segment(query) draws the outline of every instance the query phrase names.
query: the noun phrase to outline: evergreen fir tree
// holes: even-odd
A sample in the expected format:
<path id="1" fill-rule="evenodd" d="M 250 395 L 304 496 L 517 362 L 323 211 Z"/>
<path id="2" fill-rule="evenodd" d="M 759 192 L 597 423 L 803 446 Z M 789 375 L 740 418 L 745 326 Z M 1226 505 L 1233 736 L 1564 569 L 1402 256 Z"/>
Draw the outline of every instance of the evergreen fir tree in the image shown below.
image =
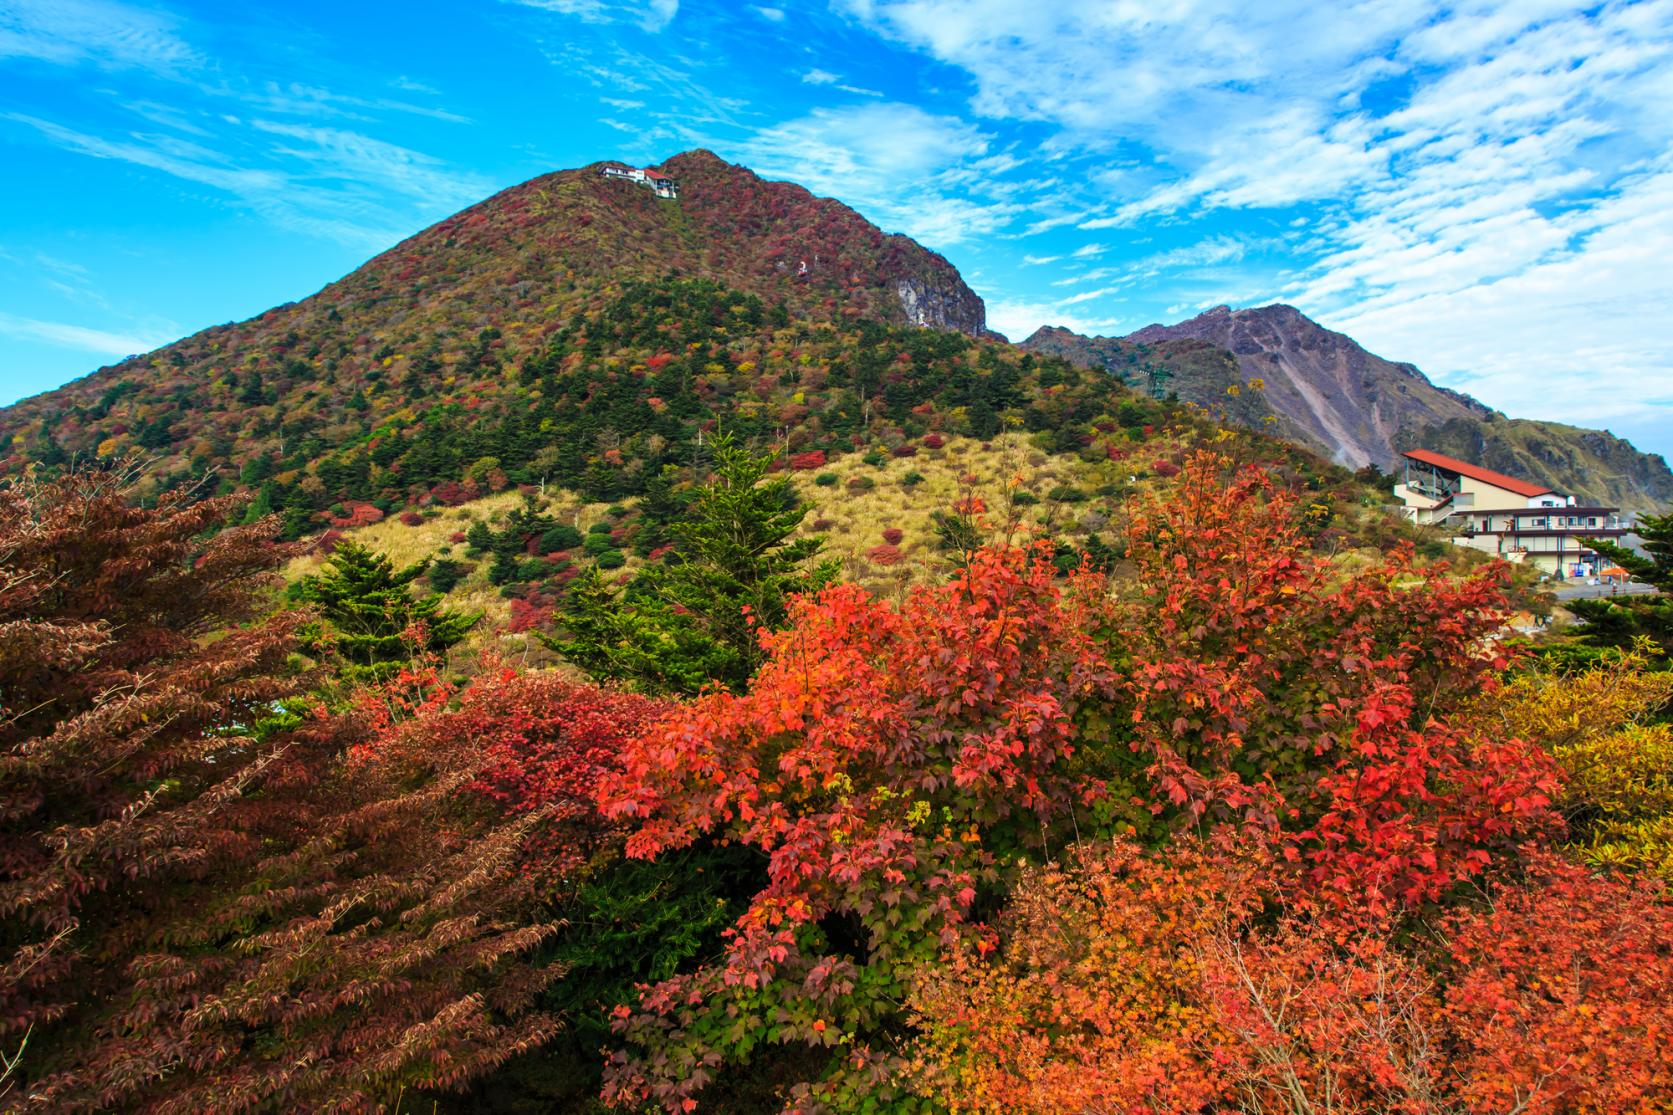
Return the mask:
<path id="1" fill-rule="evenodd" d="M 791 539 L 807 513 L 787 476 L 766 479 L 775 453 L 751 453 L 723 435 L 713 443 L 715 465 L 712 479 L 695 493 L 686 520 L 674 525 L 676 551 L 668 565 L 646 569 L 618 596 L 595 570 L 577 580 L 561 617 L 565 637 L 547 639 L 548 645 L 595 676 L 625 680 L 652 692 L 691 694 L 714 682 L 741 691 L 762 659 L 756 632 L 783 624 L 791 595 L 817 590 L 836 577 L 836 562 L 811 563 L 823 546 L 823 538 Z"/>
<path id="2" fill-rule="evenodd" d="M 1602 538 L 1584 541 L 1604 558 L 1626 570 L 1635 579 L 1659 589 L 1658 595 L 1573 600 L 1565 604 L 1585 623 L 1580 642 L 1591 647 L 1627 647 L 1646 636 L 1666 652 L 1673 651 L 1673 514 L 1643 516 L 1636 529 L 1648 557 Z"/>
<path id="3" fill-rule="evenodd" d="M 349 680 L 376 681 L 391 675 L 417 651 L 439 654 L 460 641 L 481 616 L 444 609 L 441 594 L 413 597 L 410 584 L 426 570 L 422 562 L 397 571 L 387 556 L 348 540 L 339 542 L 321 574 L 306 577 L 290 589 L 294 599 L 317 606 L 322 618 L 308 634 L 310 649 L 319 654 L 326 645 L 343 664 L 342 675 Z M 420 628 L 424 635 L 415 648 L 408 632 Z"/>

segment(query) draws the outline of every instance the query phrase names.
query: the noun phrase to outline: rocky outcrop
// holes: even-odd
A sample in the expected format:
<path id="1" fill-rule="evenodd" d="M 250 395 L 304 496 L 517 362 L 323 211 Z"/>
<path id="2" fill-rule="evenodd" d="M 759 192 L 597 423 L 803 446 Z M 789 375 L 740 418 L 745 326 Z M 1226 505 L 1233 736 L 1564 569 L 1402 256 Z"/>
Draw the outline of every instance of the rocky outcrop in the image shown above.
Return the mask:
<path id="1" fill-rule="evenodd" d="M 961 281 L 936 283 L 916 276 L 896 278 L 895 289 L 902 310 L 909 324 L 977 335 L 985 333 L 985 304 Z"/>

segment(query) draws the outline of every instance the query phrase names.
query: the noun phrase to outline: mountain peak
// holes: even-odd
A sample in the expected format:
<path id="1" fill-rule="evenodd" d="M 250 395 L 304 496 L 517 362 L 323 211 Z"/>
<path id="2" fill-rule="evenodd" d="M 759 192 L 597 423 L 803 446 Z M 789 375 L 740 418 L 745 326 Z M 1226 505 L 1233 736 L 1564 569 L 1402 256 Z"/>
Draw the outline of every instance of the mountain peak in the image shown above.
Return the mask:
<path id="1" fill-rule="evenodd" d="M 1321 325 L 1290 304 L 1278 303 L 1239 309 L 1218 305 L 1175 325 L 1152 324 L 1124 338 L 1087 338 L 1056 327 L 1042 327 L 1022 346 L 1128 376 L 1148 364 L 1164 368 L 1165 389 L 1243 423 L 1264 428 L 1310 445 L 1344 464 L 1394 469 L 1403 450 L 1420 446 L 1437 449 L 1589 499 L 1640 510 L 1673 501 L 1673 478 L 1662 459 L 1603 433 L 1558 424 L 1505 418 L 1471 397 L 1433 384 L 1413 364 L 1392 362 L 1367 351 L 1352 338 Z M 1226 375 L 1201 353 L 1178 347 L 1188 343 L 1209 345 L 1235 359 L 1234 374 L 1242 384 L 1261 380 L 1262 406 L 1251 405 L 1248 391 L 1228 395 Z"/>

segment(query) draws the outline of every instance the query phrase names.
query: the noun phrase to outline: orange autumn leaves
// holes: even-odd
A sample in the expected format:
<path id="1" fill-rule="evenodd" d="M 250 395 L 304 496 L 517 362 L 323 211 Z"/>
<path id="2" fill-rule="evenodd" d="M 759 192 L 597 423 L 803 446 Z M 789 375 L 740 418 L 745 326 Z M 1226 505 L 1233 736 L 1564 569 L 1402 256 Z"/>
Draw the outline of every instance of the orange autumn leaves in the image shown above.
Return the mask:
<path id="1" fill-rule="evenodd" d="M 1533 855 L 1527 878 L 1498 890 L 1491 905 L 1462 907 L 1427 926 L 1348 926 L 1288 907 L 1258 851 L 1189 842 L 1160 857 L 1119 842 L 1085 847 L 1065 866 L 1030 871 L 1011 905 L 1002 953 L 984 960 L 968 949 L 918 981 L 911 1003 L 920 1034 L 909 1070 L 920 1089 L 954 1112 L 1327 1111 L 1338 1113 L 1619 1112 L 1660 1110 L 1673 1091 L 1673 963 L 1673 909 L 1650 887 L 1594 877 L 1548 853 Z"/>
<path id="2" fill-rule="evenodd" d="M 763 637 L 768 659 L 745 695 L 711 693 L 635 739 L 600 797 L 607 815 L 637 824 L 628 852 L 647 858 L 704 841 L 743 842 L 766 856 L 766 878 L 716 962 L 646 988 L 636 1009 L 618 1011 L 607 1099 L 685 1109 L 717 1075 L 775 1045 L 830 1051 L 788 1094 L 796 1105 L 842 1108 L 858 1096 L 904 1105 L 914 1088 L 966 1109 L 1005 1110 L 1043 1088 L 1039 1110 L 1080 1110 L 1080 1085 L 1156 1088 L 1142 1101 L 1170 1111 L 1215 1107 L 1246 1086 L 1235 1053 L 1304 1089 L 1354 1087 L 1395 1111 L 1426 1077 L 1419 1049 L 1377 1055 L 1342 1036 L 1396 1024 L 1355 998 L 1366 981 L 1393 980 L 1397 1016 L 1428 993 L 1427 968 L 1387 936 L 1406 919 L 1447 906 L 1555 829 L 1556 766 L 1537 745 L 1448 718 L 1467 696 L 1493 690 L 1505 663 L 1489 638 L 1503 615 L 1495 571 L 1464 577 L 1401 552 L 1350 574 L 1311 552 L 1297 498 L 1270 475 L 1198 454 L 1172 498 L 1132 514 L 1123 565 L 1112 577 L 1086 570 L 1061 578 L 1039 552 L 982 549 L 948 586 L 917 588 L 898 607 L 843 584 L 796 604 L 787 630 Z M 1304 1044 L 1265 1017 L 1274 994 L 1316 1004 Z M 1074 849 L 1103 875 L 1027 869 Z M 1080 931 L 1109 940 L 1089 954 L 1070 944 Z M 921 1042 L 910 1042 L 902 1002 L 910 999 Z M 1302 1060 L 1275 1068 L 1280 1046 Z"/>

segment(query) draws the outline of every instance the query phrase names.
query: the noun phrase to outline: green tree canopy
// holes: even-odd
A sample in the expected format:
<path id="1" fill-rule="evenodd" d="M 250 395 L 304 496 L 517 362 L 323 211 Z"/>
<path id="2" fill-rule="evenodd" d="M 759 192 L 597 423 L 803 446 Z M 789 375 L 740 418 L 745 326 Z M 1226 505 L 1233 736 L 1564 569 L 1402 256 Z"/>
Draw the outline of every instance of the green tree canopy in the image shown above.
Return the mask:
<path id="1" fill-rule="evenodd" d="M 553 649 L 597 677 L 624 680 L 650 692 L 692 694 L 713 682 L 741 690 L 762 660 L 756 630 L 783 624 L 791 595 L 818 590 L 836 577 L 836 561 L 813 562 L 823 547 L 822 537 L 791 538 L 808 512 L 787 476 L 767 478 L 776 454 L 750 452 L 724 434 L 713 442 L 714 466 L 710 480 L 695 493 L 684 520 L 674 525 L 675 551 L 666 565 L 645 569 L 619 593 L 593 569 L 576 581 L 561 616 L 562 635 L 545 640 Z"/>
<path id="2" fill-rule="evenodd" d="M 1585 624 L 1581 642 L 1592 647 L 1631 647 L 1641 637 L 1649 637 L 1665 651 L 1673 648 L 1673 563 L 1673 514 L 1642 516 L 1636 530 L 1647 556 L 1604 539 L 1585 539 L 1586 544 L 1627 571 L 1635 579 L 1659 589 L 1659 595 L 1571 601 L 1567 605 Z"/>
<path id="3" fill-rule="evenodd" d="M 481 616 L 445 608 L 440 593 L 414 597 L 410 585 L 427 569 L 427 561 L 397 570 L 388 556 L 346 539 L 337 544 L 322 573 L 305 577 L 289 590 L 294 600 L 316 606 L 322 619 L 307 632 L 307 645 L 314 654 L 327 649 L 342 662 L 345 679 L 374 682 L 388 676 L 417 652 L 440 653 L 459 642 Z"/>

